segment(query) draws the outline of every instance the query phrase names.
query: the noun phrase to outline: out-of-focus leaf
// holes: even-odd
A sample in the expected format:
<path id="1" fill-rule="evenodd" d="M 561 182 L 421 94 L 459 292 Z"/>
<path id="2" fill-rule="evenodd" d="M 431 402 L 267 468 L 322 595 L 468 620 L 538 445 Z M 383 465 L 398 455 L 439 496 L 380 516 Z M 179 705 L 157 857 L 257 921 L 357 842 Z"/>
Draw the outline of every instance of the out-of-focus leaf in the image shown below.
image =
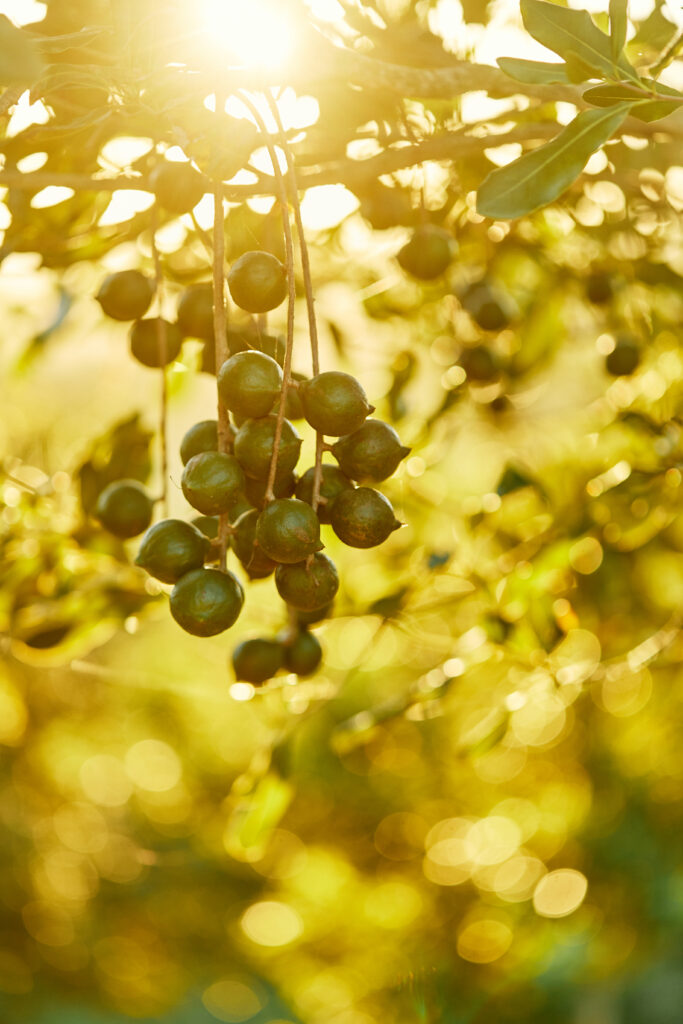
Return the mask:
<path id="1" fill-rule="evenodd" d="M 239 803 L 233 812 L 226 828 L 225 837 L 225 845 L 229 852 L 238 859 L 243 859 L 246 851 L 265 845 L 270 834 L 280 821 L 291 801 L 293 794 L 293 788 L 276 774 L 270 772 L 261 778 L 252 793 Z"/>
<path id="2" fill-rule="evenodd" d="M 73 301 L 71 294 L 64 288 L 60 286 L 58 307 L 53 319 L 49 325 L 32 338 L 23 354 L 18 366 L 23 369 L 40 353 L 53 334 L 63 323 L 72 307 Z"/>
<path id="3" fill-rule="evenodd" d="M 492 172 L 485 180 L 478 192 L 477 206 L 478 214 L 496 219 L 515 219 L 557 200 L 580 174 L 587 160 L 620 126 L 629 112 L 631 104 L 621 104 L 617 107 L 585 111 L 579 114 L 556 139 L 513 162 Z"/>
<path id="4" fill-rule="evenodd" d="M 532 478 L 516 469 L 515 467 L 509 466 L 505 470 L 499 482 L 495 492 L 501 497 L 516 490 L 529 486 L 533 486 L 534 482 Z"/>
<path id="5" fill-rule="evenodd" d="M 395 618 L 401 611 L 405 603 L 405 599 L 410 592 L 410 588 L 406 587 L 402 587 L 394 593 L 373 602 L 368 609 L 368 614 L 374 614 L 379 615 L 385 619 Z"/>

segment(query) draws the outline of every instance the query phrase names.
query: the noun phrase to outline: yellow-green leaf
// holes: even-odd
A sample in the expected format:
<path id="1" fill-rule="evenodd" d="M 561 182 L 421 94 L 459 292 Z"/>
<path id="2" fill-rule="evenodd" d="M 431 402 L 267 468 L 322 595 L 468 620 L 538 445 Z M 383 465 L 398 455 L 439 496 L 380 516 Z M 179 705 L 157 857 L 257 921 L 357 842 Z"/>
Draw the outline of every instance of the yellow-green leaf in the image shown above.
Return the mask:
<path id="1" fill-rule="evenodd" d="M 545 0 L 521 0 L 521 10 L 525 27 L 534 38 L 566 60 L 569 53 L 573 53 L 586 65 L 606 77 L 614 77 L 616 70 L 621 77 L 637 80 L 636 72 L 622 53 L 616 61 L 612 54 L 610 38 L 597 27 L 586 11 L 574 10 L 558 6 Z"/>
<path id="2" fill-rule="evenodd" d="M 556 200 L 580 174 L 587 160 L 620 126 L 630 109 L 630 102 L 606 109 L 596 109 L 582 112 L 555 139 L 505 166 L 495 170 L 486 178 L 478 192 L 477 206 L 478 214 L 496 219 L 512 219 L 523 216 Z"/>
<path id="3" fill-rule="evenodd" d="M 628 0 L 610 0 L 609 5 L 610 37 L 611 51 L 612 59 L 617 62 L 623 50 L 626 41 L 627 29 L 627 14 Z"/>

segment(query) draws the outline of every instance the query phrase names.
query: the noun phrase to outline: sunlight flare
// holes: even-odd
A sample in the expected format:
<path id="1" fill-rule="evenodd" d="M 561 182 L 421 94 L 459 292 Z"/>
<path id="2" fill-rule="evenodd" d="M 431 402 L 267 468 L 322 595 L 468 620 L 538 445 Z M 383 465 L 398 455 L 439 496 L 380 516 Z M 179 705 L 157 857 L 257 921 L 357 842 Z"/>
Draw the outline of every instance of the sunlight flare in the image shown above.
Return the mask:
<path id="1" fill-rule="evenodd" d="M 280 7 L 271 0 L 249 0 L 248 5 L 241 0 L 202 0 L 201 7 L 203 24 L 213 50 L 244 66 L 254 68 L 268 68 L 285 66 L 291 56 L 295 40 L 293 26 Z"/>

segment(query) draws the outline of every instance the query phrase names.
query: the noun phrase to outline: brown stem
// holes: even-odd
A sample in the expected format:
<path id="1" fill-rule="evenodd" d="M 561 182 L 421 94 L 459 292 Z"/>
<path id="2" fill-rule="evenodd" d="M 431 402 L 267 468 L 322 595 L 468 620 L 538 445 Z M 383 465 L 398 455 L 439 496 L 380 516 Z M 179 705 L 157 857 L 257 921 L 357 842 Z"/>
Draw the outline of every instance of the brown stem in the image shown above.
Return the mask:
<path id="1" fill-rule="evenodd" d="M 155 201 L 151 210 L 151 248 L 153 259 L 157 308 L 156 329 L 158 355 L 160 366 L 161 386 L 159 424 L 159 432 L 161 452 L 161 493 L 160 498 L 162 517 L 168 518 L 168 450 L 167 431 L 168 409 L 167 362 L 168 351 L 166 322 L 163 317 L 163 274 L 160 256 L 156 241 L 156 233 L 158 229 L 158 209 Z"/>
<path id="2" fill-rule="evenodd" d="M 293 239 L 288 211 L 287 192 L 285 181 L 280 169 L 276 151 L 272 139 L 258 110 L 251 100 L 241 92 L 240 100 L 253 116 L 263 136 L 270 155 L 280 203 L 285 243 L 287 277 L 288 283 L 288 305 L 286 347 L 283 371 L 283 380 L 281 388 L 272 453 L 265 495 L 265 503 L 271 502 L 274 497 L 273 491 L 276 475 L 280 444 L 285 416 L 286 397 L 290 384 L 294 334 L 294 317 L 296 296 L 295 283 Z"/>
<path id="3" fill-rule="evenodd" d="M 480 155 L 486 148 L 513 143 L 541 143 L 558 135 L 557 122 L 545 121 L 519 125 L 507 132 L 479 137 L 458 130 L 428 138 L 416 145 L 389 148 L 371 157 L 360 160 L 346 158 L 332 162 L 321 168 L 312 168 L 302 175 L 300 182 L 302 188 L 333 184 L 360 184 L 428 160 L 441 161 L 461 160 Z M 98 178 L 81 174 L 40 171 L 26 173 L 2 170 L 0 174 L 0 187 L 36 192 L 51 185 L 73 188 L 77 191 L 151 190 L 146 178 L 126 175 Z M 227 185 L 223 196 L 230 201 L 241 202 L 250 197 L 274 195 L 275 183 L 271 175 L 264 175 L 258 183 L 246 185 Z M 622 133 L 648 138 L 664 133 L 675 139 L 683 135 L 683 130 L 672 124 L 663 127 L 658 121 L 649 124 L 627 117 L 622 126 Z M 482 126 L 470 125 L 469 131 Z"/>
<path id="4" fill-rule="evenodd" d="M 224 282 L 225 278 L 224 270 L 225 248 L 223 205 L 223 183 L 217 180 L 214 185 L 213 263 L 214 338 L 215 365 L 217 372 L 228 357 L 226 321 L 227 317 Z M 218 450 L 225 453 L 229 451 L 232 434 L 227 409 L 218 396 Z M 220 553 L 220 567 L 224 572 L 227 567 L 227 552 L 229 529 L 229 521 L 227 511 L 219 516 L 218 538 Z"/>
<path id="5" fill-rule="evenodd" d="M 313 376 L 320 374 L 319 350 L 319 342 L 309 254 L 302 218 L 295 161 L 284 130 L 277 103 L 272 93 L 267 92 L 266 99 L 278 129 L 278 141 L 285 155 L 290 185 L 290 189 L 300 250 L 310 338 Z M 322 478 L 322 459 L 324 439 L 322 434 L 316 432 L 316 447 L 312 496 L 312 506 L 315 512 L 318 508 Z"/>

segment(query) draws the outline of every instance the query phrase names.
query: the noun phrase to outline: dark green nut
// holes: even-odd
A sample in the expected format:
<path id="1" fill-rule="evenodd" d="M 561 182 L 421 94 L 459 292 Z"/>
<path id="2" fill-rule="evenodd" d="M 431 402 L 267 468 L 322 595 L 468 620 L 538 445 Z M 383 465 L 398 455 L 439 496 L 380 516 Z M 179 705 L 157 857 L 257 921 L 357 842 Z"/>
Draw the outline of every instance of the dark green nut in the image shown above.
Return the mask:
<path id="1" fill-rule="evenodd" d="M 289 497 L 289 499 L 277 499 L 269 503 L 259 515 L 256 530 L 256 539 L 263 552 L 274 561 L 280 563 L 295 563 L 320 550 L 322 546 L 320 539 L 320 522 L 312 508 L 304 502 Z"/>
<path id="2" fill-rule="evenodd" d="M 410 197 L 408 193 L 397 188 L 391 188 L 383 185 L 375 180 L 363 193 L 359 193 L 361 214 L 375 230 L 384 230 L 401 225 L 410 226 L 414 221 L 414 212 Z"/>
<path id="3" fill-rule="evenodd" d="M 181 294 L 177 309 L 177 321 L 182 334 L 186 337 L 196 338 L 213 343 L 214 337 L 214 328 L 213 287 L 209 282 L 188 287 Z"/>
<path id="4" fill-rule="evenodd" d="M 227 511 L 240 495 L 244 488 L 244 475 L 236 458 L 229 454 L 210 451 L 193 456 L 186 465 L 181 480 L 181 487 L 187 500 L 194 509 L 210 517 Z"/>
<path id="5" fill-rule="evenodd" d="M 307 422 L 317 431 L 325 435 L 339 436 L 351 433 L 358 429 L 374 409 L 368 402 L 363 388 L 353 376 L 342 372 L 330 371 L 321 374 L 299 385 L 298 392 Z"/>
<path id="6" fill-rule="evenodd" d="M 185 573 L 202 567 L 209 555 L 210 545 L 206 536 L 193 525 L 179 519 L 167 519 L 155 524 L 148 529 L 142 541 L 135 562 L 147 571 L 150 575 L 164 583 L 176 583 Z"/>
<path id="7" fill-rule="evenodd" d="M 457 250 L 457 243 L 449 232 L 434 225 L 426 224 L 416 229 L 409 241 L 398 253 L 397 259 L 403 270 L 420 280 L 433 280 L 442 275 L 451 263 Z"/>
<path id="8" fill-rule="evenodd" d="M 241 493 L 230 507 L 228 511 L 228 517 L 230 524 L 234 525 L 245 512 L 255 510 L 254 504 L 250 502 L 244 493 Z M 249 483 L 246 477 L 244 482 Z"/>
<path id="9" fill-rule="evenodd" d="M 594 271 L 586 277 L 585 287 L 587 297 L 591 303 L 598 305 L 603 305 L 610 302 L 614 294 L 614 284 L 612 275 L 605 271 Z"/>
<path id="10" fill-rule="evenodd" d="M 263 251 L 252 251 L 243 254 L 233 265 L 228 275 L 228 286 L 233 300 L 240 308 L 252 313 L 265 313 L 279 306 L 287 295 L 287 274 L 284 266 L 275 256 Z"/>
<path id="11" fill-rule="evenodd" d="M 193 425 L 184 435 L 180 445 L 180 454 L 183 465 L 187 464 L 191 458 L 198 454 L 208 451 L 218 451 L 218 425 L 216 420 L 204 420 Z"/>
<path id="12" fill-rule="evenodd" d="M 228 326 L 227 337 L 228 349 L 231 356 L 242 352 L 257 351 L 270 356 L 282 367 L 284 363 L 286 351 L 286 340 L 281 336 L 261 332 L 255 321 L 251 321 L 240 327 Z"/>
<path id="13" fill-rule="evenodd" d="M 252 351 L 234 354 L 219 369 L 217 385 L 220 397 L 227 409 L 239 416 L 247 418 L 260 418 L 268 415 L 280 393 L 283 377 L 281 368 L 275 360 L 261 352 Z"/>
<path id="14" fill-rule="evenodd" d="M 332 616 L 333 608 L 333 601 L 320 608 L 308 611 L 294 609 L 297 625 L 302 628 L 317 624 Z"/>
<path id="15" fill-rule="evenodd" d="M 274 446 L 277 418 L 274 414 L 265 417 L 247 420 L 238 430 L 234 443 L 234 452 L 246 475 L 255 479 L 267 479 Z M 282 432 L 278 450 L 277 473 L 282 476 L 293 471 L 298 461 L 302 441 L 298 433 L 291 423 L 285 419 L 282 425 Z"/>
<path id="16" fill-rule="evenodd" d="M 342 491 L 353 488 L 353 482 L 336 466 L 324 464 L 322 470 L 320 497 L 325 500 L 320 502 L 316 510 L 320 522 L 329 525 L 332 505 L 336 498 Z M 300 478 L 296 486 L 295 494 L 298 499 L 312 505 L 315 467 L 311 467 Z"/>
<path id="17" fill-rule="evenodd" d="M 281 598 L 290 606 L 301 612 L 314 612 L 328 607 L 334 598 L 339 588 L 339 577 L 334 563 L 325 555 L 319 552 L 314 555 L 309 566 L 307 559 L 294 564 L 279 565 L 275 574 L 276 587 Z"/>
<path id="18" fill-rule="evenodd" d="M 319 640 L 307 630 L 303 629 L 298 631 L 295 637 L 285 645 L 284 658 L 284 666 L 288 671 L 296 674 L 301 677 L 309 676 L 316 672 L 322 660 L 323 650 Z"/>
<path id="19" fill-rule="evenodd" d="M 95 509 L 95 515 L 106 530 L 120 539 L 127 539 L 137 536 L 147 529 L 151 522 L 153 511 L 153 502 L 145 489 L 138 481 L 123 479 L 109 484 L 98 497 Z"/>
<path id="20" fill-rule="evenodd" d="M 332 447 L 332 451 L 342 470 L 350 479 L 358 481 L 366 480 L 380 482 L 392 476 L 402 459 L 408 455 L 411 449 L 402 445 L 394 428 L 382 421 L 375 419 L 368 419 L 357 431 L 337 441 Z"/>
<path id="21" fill-rule="evenodd" d="M 301 420 L 305 418 L 298 388 L 289 387 L 287 391 L 285 406 L 285 415 L 288 420 L 292 421 Z M 308 379 L 303 375 L 299 373 L 292 373 L 291 377 L 294 382 L 299 383 Z M 281 402 L 277 399 L 272 411 L 277 414 Z"/>
<path id="22" fill-rule="evenodd" d="M 207 180 L 189 162 L 165 161 L 160 162 L 150 175 L 149 184 L 159 203 L 166 210 L 177 215 L 188 213 L 200 202 L 208 188 Z"/>
<path id="23" fill-rule="evenodd" d="M 108 275 L 103 281 L 96 296 L 104 313 L 115 320 L 124 321 L 140 319 L 148 309 L 154 294 L 155 288 L 154 281 L 137 270 L 128 270 Z"/>
<path id="24" fill-rule="evenodd" d="M 402 525 L 396 518 L 391 503 L 379 492 L 369 487 L 361 487 L 346 491 L 339 495 L 332 508 L 331 524 L 335 533 L 343 543 L 356 548 L 370 548 L 383 543 L 391 533 Z"/>
<path id="25" fill-rule="evenodd" d="M 139 362 L 143 365 L 150 368 L 160 368 L 173 362 L 179 354 L 183 338 L 177 324 L 162 319 L 164 327 L 164 343 L 162 347 L 158 326 L 160 318 L 137 319 L 130 329 L 129 337 L 131 354 Z"/>
<path id="26" fill-rule="evenodd" d="M 239 517 L 234 524 L 234 531 L 230 537 L 231 546 L 244 568 L 252 578 L 264 578 L 272 574 L 276 567 L 276 563 L 266 556 L 260 547 L 256 543 L 256 530 L 259 513 L 256 509 L 250 509 Z"/>
<path id="27" fill-rule="evenodd" d="M 200 637 L 214 636 L 230 628 L 238 618 L 244 602 L 244 594 L 241 584 L 232 573 L 209 568 L 201 568 L 185 573 L 175 585 L 170 596 L 170 610 L 175 621 L 187 632 Z"/>
<path id="28" fill-rule="evenodd" d="M 191 520 L 191 524 L 199 530 L 206 539 L 213 540 L 218 538 L 219 526 L 219 521 L 218 517 L 212 516 L 197 516 Z M 230 511 L 232 515 L 234 509 L 234 505 Z"/>
<path id="29" fill-rule="evenodd" d="M 277 640 L 261 638 L 256 638 L 240 643 L 235 649 L 232 656 L 232 664 L 236 680 L 259 685 L 271 678 L 279 671 L 283 664 L 285 653 L 283 644 Z"/>
<path id="30" fill-rule="evenodd" d="M 259 334 L 255 342 L 255 348 L 274 359 L 283 368 L 286 352 L 286 339 L 280 335 Z"/>
<path id="31" fill-rule="evenodd" d="M 622 335 L 616 338 L 615 348 L 606 356 L 605 365 L 607 372 L 613 376 L 628 376 L 635 372 L 640 363 L 641 355 L 641 349 L 636 339 L 628 335 Z"/>
<path id="32" fill-rule="evenodd" d="M 263 508 L 265 501 L 265 494 L 268 480 L 264 479 L 257 480 L 247 476 L 245 480 L 245 496 L 252 506 L 259 509 Z M 278 498 L 287 498 L 294 495 L 297 481 L 295 475 L 291 472 L 282 473 L 277 472 L 273 486 L 273 497 Z"/>
<path id="33" fill-rule="evenodd" d="M 485 282 L 480 282 L 469 287 L 463 295 L 461 301 L 463 308 L 467 311 L 482 330 L 489 331 L 500 331 L 507 327 L 514 318 L 515 312 L 512 301 L 509 296 L 498 288 Z"/>
<path id="34" fill-rule="evenodd" d="M 216 371 L 215 346 L 213 340 L 202 344 L 199 360 L 199 371 L 205 373 L 215 376 Z"/>
<path id="35" fill-rule="evenodd" d="M 463 349 L 459 359 L 459 363 L 466 373 L 469 380 L 479 382 L 488 382 L 498 377 L 500 370 L 500 362 L 494 353 L 484 345 L 480 345 Z"/>

